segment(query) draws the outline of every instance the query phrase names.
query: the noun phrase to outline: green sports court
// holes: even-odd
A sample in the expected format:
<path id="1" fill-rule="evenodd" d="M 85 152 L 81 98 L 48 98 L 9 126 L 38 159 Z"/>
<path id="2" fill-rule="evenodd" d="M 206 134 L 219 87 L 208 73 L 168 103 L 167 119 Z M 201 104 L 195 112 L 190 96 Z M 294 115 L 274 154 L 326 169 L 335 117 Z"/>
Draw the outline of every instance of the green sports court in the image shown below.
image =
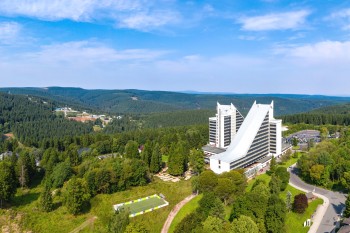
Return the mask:
<path id="1" fill-rule="evenodd" d="M 138 199 L 115 205 L 114 204 L 114 208 L 116 211 L 120 209 L 125 208 L 129 209 L 130 213 L 130 217 L 134 217 L 145 213 L 150 212 L 163 207 L 167 206 L 169 203 L 165 200 L 159 196 L 155 194 L 155 195 L 150 196 Z"/>

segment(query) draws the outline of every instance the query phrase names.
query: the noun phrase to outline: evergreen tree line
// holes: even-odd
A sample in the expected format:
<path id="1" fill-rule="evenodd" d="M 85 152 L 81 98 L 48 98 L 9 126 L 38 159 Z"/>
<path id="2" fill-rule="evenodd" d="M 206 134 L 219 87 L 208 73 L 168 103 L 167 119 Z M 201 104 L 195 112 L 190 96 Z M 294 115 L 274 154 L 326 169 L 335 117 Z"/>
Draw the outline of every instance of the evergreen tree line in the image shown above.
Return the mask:
<path id="1" fill-rule="evenodd" d="M 350 114 L 335 114 L 315 113 L 300 113 L 302 114 L 286 115 L 281 117 L 281 118 L 285 123 L 289 123 L 294 124 L 303 123 L 317 125 L 328 125 L 326 124 L 335 125 L 349 125 L 350 123 Z"/>

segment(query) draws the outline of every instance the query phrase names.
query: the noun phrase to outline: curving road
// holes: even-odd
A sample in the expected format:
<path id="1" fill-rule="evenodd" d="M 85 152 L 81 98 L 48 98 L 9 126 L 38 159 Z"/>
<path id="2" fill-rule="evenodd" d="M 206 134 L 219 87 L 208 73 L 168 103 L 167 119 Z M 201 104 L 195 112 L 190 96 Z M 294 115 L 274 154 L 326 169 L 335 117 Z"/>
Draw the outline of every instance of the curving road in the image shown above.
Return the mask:
<path id="1" fill-rule="evenodd" d="M 310 229 L 309 233 L 313 232 L 318 233 L 330 233 L 335 227 L 336 222 L 338 219 L 345 206 L 346 197 L 344 194 L 316 187 L 312 185 L 306 183 L 300 179 L 297 175 L 297 171 L 296 164 L 293 164 L 288 170 L 290 173 L 290 179 L 289 183 L 296 188 L 306 192 L 313 191 L 314 194 L 324 200 L 324 204 L 318 207 L 317 212 L 313 219 L 313 224 Z"/>

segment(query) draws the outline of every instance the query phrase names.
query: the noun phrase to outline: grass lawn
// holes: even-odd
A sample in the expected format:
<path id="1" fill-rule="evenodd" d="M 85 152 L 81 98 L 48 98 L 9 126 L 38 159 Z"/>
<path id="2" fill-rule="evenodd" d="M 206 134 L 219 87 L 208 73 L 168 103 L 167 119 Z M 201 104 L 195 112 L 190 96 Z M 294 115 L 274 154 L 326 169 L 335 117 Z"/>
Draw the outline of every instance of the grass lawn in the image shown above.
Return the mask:
<path id="1" fill-rule="evenodd" d="M 159 233 L 169 213 L 176 204 L 192 193 L 190 181 L 181 181 L 176 183 L 166 182 L 157 179 L 146 186 L 134 187 L 128 190 L 111 194 L 100 194 L 91 199 L 90 203 L 90 207 L 86 209 L 84 213 L 77 216 L 74 216 L 68 213 L 66 207 L 61 204 L 59 196 L 54 198 L 55 210 L 49 213 L 45 213 L 38 210 L 37 205 L 37 200 L 42 189 L 40 185 L 24 191 L 19 189 L 13 201 L 12 209 L 17 212 L 22 214 L 23 218 L 22 223 L 23 229 L 38 233 L 44 232 L 57 233 L 64 233 L 69 232 L 79 226 L 88 219 L 94 216 L 98 217 L 92 226 L 86 228 L 81 232 L 98 232 L 102 233 L 107 232 L 108 216 L 113 213 L 113 205 L 148 196 L 161 193 L 165 195 L 165 199 L 169 202 L 169 205 L 158 210 L 147 213 L 130 219 L 131 222 L 137 222 L 142 224 L 152 232 Z"/>
<path id="2" fill-rule="evenodd" d="M 200 199 L 204 196 L 203 195 L 202 193 L 194 198 L 189 202 L 181 208 L 177 215 L 175 217 L 169 229 L 169 233 L 175 232 L 174 231 L 175 229 L 178 224 L 189 214 L 195 211 L 196 208 L 199 207 L 199 203 Z"/>
<path id="3" fill-rule="evenodd" d="M 246 190 L 248 192 L 250 191 L 253 185 L 256 180 L 264 180 L 266 183 L 267 184 L 270 182 L 271 178 L 272 177 L 265 173 L 263 174 L 262 174 L 258 176 L 253 179 L 249 180 L 247 185 Z"/>
<path id="4" fill-rule="evenodd" d="M 166 204 L 166 203 L 163 199 L 158 196 L 152 196 L 150 198 L 135 202 L 130 203 L 126 203 L 123 207 L 127 208 L 129 209 L 131 214 L 134 214 L 143 211 L 149 210 L 156 207 Z"/>
<path id="5" fill-rule="evenodd" d="M 143 225 L 153 233 L 159 233 L 168 215 L 174 206 L 192 193 L 191 185 L 191 181 L 182 181 L 175 183 L 162 181 L 158 179 L 147 186 L 136 187 L 125 191 L 112 194 L 102 194 L 98 195 L 91 200 L 91 210 L 90 212 L 91 216 L 96 216 L 99 218 L 95 221 L 94 228 L 90 231 L 83 231 L 86 232 L 99 232 L 101 233 L 106 232 L 106 220 L 108 216 L 113 210 L 112 205 L 117 203 L 121 203 L 126 201 L 133 200 L 147 196 L 160 193 L 164 194 L 165 198 L 169 203 L 169 205 L 160 209 L 141 215 L 131 218 L 130 221 L 139 223 Z"/>
<path id="6" fill-rule="evenodd" d="M 17 193 L 12 203 L 13 204 L 12 209 L 19 213 L 23 216 L 23 222 L 22 222 L 24 229 L 30 230 L 34 232 L 48 232 L 53 233 L 68 232 L 78 226 L 86 220 L 88 214 L 84 214 L 76 216 L 74 216 L 68 213 L 66 208 L 62 206 L 62 205 L 58 197 L 54 197 L 54 202 L 55 210 L 49 213 L 45 213 L 40 211 L 37 206 L 37 201 L 42 190 L 41 186 L 37 186 L 31 189 L 21 190 L 23 189 L 18 189 Z"/>
<path id="7" fill-rule="evenodd" d="M 309 202 L 309 206 L 304 214 L 298 214 L 293 212 L 287 213 L 286 224 L 286 233 L 296 233 L 294 232 L 303 233 L 307 233 L 309 229 L 309 227 L 303 227 L 303 223 L 309 218 L 310 218 L 317 208 L 318 205 L 323 204 L 323 200 L 321 199 L 317 199 L 310 203 Z"/>
<path id="8" fill-rule="evenodd" d="M 165 155 L 162 155 L 162 162 L 167 163 L 168 161 L 169 156 Z"/>

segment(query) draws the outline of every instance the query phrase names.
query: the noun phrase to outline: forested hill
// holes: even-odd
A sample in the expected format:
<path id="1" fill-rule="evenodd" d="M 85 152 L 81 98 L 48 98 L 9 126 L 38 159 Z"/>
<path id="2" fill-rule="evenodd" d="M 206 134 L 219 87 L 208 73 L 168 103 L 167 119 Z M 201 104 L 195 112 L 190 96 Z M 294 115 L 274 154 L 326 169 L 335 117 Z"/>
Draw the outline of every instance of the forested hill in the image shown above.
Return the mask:
<path id="1" fill-rule="evenodd" d="M 57 100 L 92 108 L 98 109 L 99 111 L 108 112 L 113 114 L 122 113 L 143 113 L 170 112 L 182 110 L 189 110 L 200 109 L 215 110 L 217 101 L 223 104 L 228 104 L 232 102 L 243 114 L 247 113 L 252 104 L 255 100 L 259 103 L 270 103 L 273 99 L 275 103 L 275 115 L 284 115 L 305 112 L 322 107 L 329 106 L 341 103 L 350 102 L 350 97 L 337 97 L 319 96 L 297 95 L 269 94 L 264 95 L 242 94 L 194 94 L 173 92 L 159 91 L 129 90 L 87 90 L 79 88 L 47 87 L 49 88 L 0 88 L 1 92 L 9 92 L 13 94 L 27 94 L 44 97 L 53 100 Z"/>
<path id="2" fill-rule="evenodd" d="M 336 125 L 350 125 L 350 103 L 342 104 L 331 106 L 324 107 L 310 111 L 310 112 L 288 115 L 282 117 L 283 121 L 289 123 L 303 123 L 319 125 L 329 124 Z"/>
<path id="3" fill-rule="evenodd" d="M 345 103 L 347 104 L 342 104 L 331 106 L 324 107 L 322 108 L 316 109 L 310 112 L 311 113 L 331 114 L 350 114 L 350 103 Z"/>
<path id="4" fill-rule="evenodd" d="M 65 136 L 70 136 L 79 135 L 92 132 L 93 129 L 91 124 L 86 124 L 70 121 L 55 115 L 52 111 L 54 107 L 53 103 L 49 101 L 43 101 L 42 99 L 35 97 L 13 95 L 11 94 L 0 93 L 0 136 L 4 133 L 13 132 L 16 137 L 24 144 L 32 146 L 38 146 L 38 144 L 43 139 L 63 138 Z"/>

